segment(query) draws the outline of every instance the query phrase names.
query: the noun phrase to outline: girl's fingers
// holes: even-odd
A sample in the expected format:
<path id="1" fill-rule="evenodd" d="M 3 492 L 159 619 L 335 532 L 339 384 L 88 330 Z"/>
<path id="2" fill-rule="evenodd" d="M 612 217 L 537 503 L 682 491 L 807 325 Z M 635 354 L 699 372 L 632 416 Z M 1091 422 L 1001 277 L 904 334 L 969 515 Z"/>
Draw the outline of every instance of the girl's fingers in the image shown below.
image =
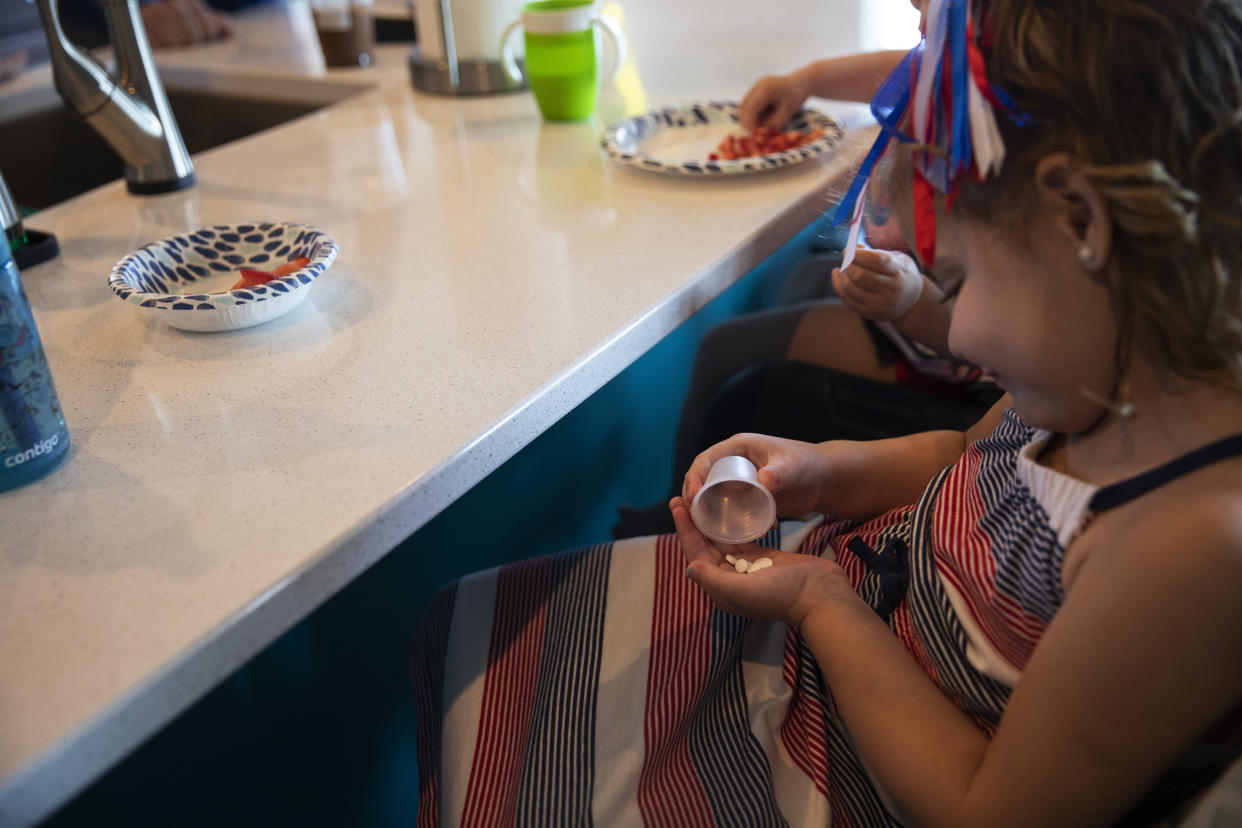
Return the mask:
<path id="1" fill-rule="evenodd" d="M 752 576 L 746 573 L 737 571 L 733 565 L 724 562 L 714 567 L 698 562 L 687 567 L 686 576 L 700 586 L 711 598 L 715 605 L 726 612 L 755 617 L 755 583 L 747 579 L 763 575 Z M 775 551 L 752 546 L 749 553 L 738 552 L 736 557 L 743 557 L 752 561 L 765 556 L 771 557 Z M 760 611 L 761 616 L 768 614 Z"/>
<path id="2" fill-rule="evenodd" d="M 775 88 L 776 84 L 775 79 L 770 77 L 765 77 L 757 81 L 743 97 L 738 109 L 739 123 L 743 129 L 752 131 L 764 121 L 771 112 L 779 103 Z"/>
<path id="3" fill-rule="evenodd" d="M 856 252 L 855 262 L 867 269 L 884 277 L 891 278 L 900 277 L 904 269 L 912 263 L 908 256 L 902 253 L 889 250 L 870 248 L 861 248 Z"/>
<path id="4" fill-rule="evenodd" d="M 772 107 L 763 121 L 762 125 L 767 126 L 773 129 L 781 130 L 794 114 L 800 106 L 800 102 L 794 102 L 787 99 L 778 102 L 776 106 Z"/>
<path id="5" fill-rule="evenodd" d="M 887 288 L 887 283 L 892 279 L 888 275 L 865 266 L 861 266 L 855 263 L 842 273 L 844 280 L 857 290 L 868 295 L 883 293 Z"/>
<path id="6" fill-rule="evenodd" d="M 679 498 L 673 498 L 669 505 L 684 556 L 690 566 L 699 565 L 712 569 L 723 560 L 723 555 L 709 545 L 706 540 L 698 531 L 689 514 L 686 502 Z"/>
<path id="7" fill-rule="evenodd" d="M 776 494 L 780 492 L 781 488 L 781 477 L 777 470 L 771 464 L 759 469 L 757 473 L 757 481 L 772 494 Z"/>
<path id="8" fill-rule="evenodd" d="M 740 574 L 727 566 L 713 566 L 700 562 L 691 562 L 686 571 L 686 576 L 700 586 L 720 603 L 718 599 L 728 588 L 727 580 Z"/>
<path id="9" fill-rule="evenodd" d="M 704 482 L 712 464 L 718 459 L 726 456 L 739 455 L 747 458 L 758 467 L 762 467 L 765 458 L 759 457 L 749 451 L 745 440 L 735 437 L 714 445 L 696 457 L 683 478 L 682 497 L 688 505 Z"/>
<path id="10" fill-rule="evenodd" d="M 739 124 L 744 130 L 753 131 L 759 124 L 759 119 L 767 105 L 754 100 L 749 94 L 743 101 L 739 108 Z"/>
<path id="11" fill-rule="evenodd" d="M 854 311 L 866 316 L 873 312 L 873 306 L 878 297 L 862 289 L 845 274 L 835 270 L 833 280 L 834 289 L 841 300 Z"/>
<path id="12" fill-rule="evenodd" d="M 890 257 L 886 251 L 870 248 L 865 248 L 860 246 L 857 250 L 855 256 L 855 263 L 867 269 L 883 273 L 890 273 L 894 267 Z"/>

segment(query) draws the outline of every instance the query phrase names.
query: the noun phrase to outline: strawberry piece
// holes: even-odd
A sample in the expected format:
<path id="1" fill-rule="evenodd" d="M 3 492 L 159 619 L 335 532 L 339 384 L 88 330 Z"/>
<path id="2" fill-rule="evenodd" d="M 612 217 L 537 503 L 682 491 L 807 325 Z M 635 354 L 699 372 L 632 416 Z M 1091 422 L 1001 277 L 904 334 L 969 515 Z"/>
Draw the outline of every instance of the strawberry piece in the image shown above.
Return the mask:
<path id="1" fill-rule="evenodd" d="M 265 271 L 249 268 L 241 268 L 239 272 L 242 278 L 229 289 L 234 290 L 251 288 L 271 280 L 278 277 L 273 272 Z"/>
<path id="2" fill-rule="evenodd" d="M 823 135 L 824 129 L 817 129 L 805 134 L 794 129 L 782 132 L 767 126 L 760 126 L 748 135 L 729 135 L 722 139 L 713 152 L 709 154 L 709 160 L 734 160 L 747 157 L 769 155 L 784 152 L 798 147 L 815 140 Z"/>
<path id="3" fill-rule="evenodd" d="M 230 290 L 248 289 L 265 283 L 274 279 L 289 275 L 306 266 L 309 262 L 308 257 L 300 257 L 278 266 L 269 271 L 243 267 L 239 271 L 241 278 L 231 286 Z"/>
<path id="4" fill-rule="evenodd" d="M 299 257 L 275 268 L 270 272 L 276 277 L 282 277 L 301 269 L 310 263 L 308 257 Z"/>

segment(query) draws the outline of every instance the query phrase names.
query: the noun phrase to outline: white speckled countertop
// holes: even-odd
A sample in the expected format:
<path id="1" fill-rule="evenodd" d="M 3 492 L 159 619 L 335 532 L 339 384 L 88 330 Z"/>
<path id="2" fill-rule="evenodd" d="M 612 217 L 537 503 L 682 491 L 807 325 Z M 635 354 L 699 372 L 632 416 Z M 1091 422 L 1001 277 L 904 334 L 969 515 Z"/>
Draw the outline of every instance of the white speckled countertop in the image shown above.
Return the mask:
<path id="1" fill-rule="evenodd" d="M 865 141 L 860 134 L 830 160 L 739 181 L 672 179 L 614 166 L 598 150 L 599 124 L 543 125 L 528 93 L 460 100 L 415 93 L 408 82 L 405 45 L 382 47 L 373 69 L 324 72 L 305 7 L 296 3 L 246 12 L 234 40 L 160 55 L 166 84 L 280 98 L 333 101 L 354 88 L 365 91 L 301 119 L 195 157 L 198 186 L 176 194 L 135 198 L 116 182 L 35 215 L 27 224 L 57 234 L 63 255 L 23 274 L 71 431 L 74 448 L 66 464 L 36 485 L 0 495 L 0 825 L 32 823 L 49 812 L 507 459 L 812 220 Z M 633 52 L 630 82 L 603 92 L 601 120 L 703 98 L 737 98 L 758 74 L 793 69 L 821 55 L 911 43 L 916 33 L 885 31 L 884 13 L 910 24 L 906 0 L 628 1 L 623 4 Z M 257 329 L 195 336 L 162 326 L 112 296 L 105 279 L 115 260 L 144 243 L 202 225 L 252 219 L 292 220 L 316 225 L 336 236 L 342 253 L 302 306 Z M 45 68 L 0 87 L 0 118 L 51 96 Z M 858 124 L 858 109 L 819 102 L 820 108 Z"/>

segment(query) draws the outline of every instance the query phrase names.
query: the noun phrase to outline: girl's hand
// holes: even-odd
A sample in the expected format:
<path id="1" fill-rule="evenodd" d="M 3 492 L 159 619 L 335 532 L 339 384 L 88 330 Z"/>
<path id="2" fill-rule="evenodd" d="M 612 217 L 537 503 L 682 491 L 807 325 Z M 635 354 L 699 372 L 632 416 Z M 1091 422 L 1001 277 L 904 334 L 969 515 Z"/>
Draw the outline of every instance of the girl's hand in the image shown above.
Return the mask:
<path id="1" fill-rule="evenodd" d="M 911 258 L 903 253 L 859 247 L 850 266 L 843 271 L 835 268 L 832 274 L 833 288 L 843 303 L 865 318 L 876 321 L 894 321 L 902 318 L 916 305 L 924 290 L 924 278 Z"/>
<path id="2" fill-rule="evenodd" d="M 696 457 L 683 481 L 682 497 L 688 505 L 702 486 L 713 463 L 720 458 L 737 455 L 745 457 L 757 467 L 759 482 L 773 494 L 779 516 L 801 516 L 820 508 L 823 483 L 827 475 L 827 462 L 822 452 L 814 444 L 756 434 L 739 434 L 713 446 Z"/>
<path id="3" fill-rule="evenodd" d="M 767 126 L 780 131 L 788 121 L 802 106 L 808 96 L 808 92 L 796 73 L 788 75 L 763 77 L 755 83 L 743 98 L 739 108 L 739 122 L 742 128 L 751 131 L 760 126 Z"/>
<path id="4" fill-rule="evenodd" d="M 790 553 L 758 546 L 753 543 L 736 546 L 716 546 L 699 533 L 682 498 L 674 498 L 670 504 L 682 549 L 688 563 L 687 576 L 702 587 L 722 611 L 757 619 L 781 621 L 795 628 L 800 627 L 811 611 L 843 593 L 857 599 L 842 571 L 833 561 L 815 556 Z M 753 573 L 739 573 L 725 558 L 723 552 L 753 561 L 761 557 L 771 558 L 773 565 Z"/>

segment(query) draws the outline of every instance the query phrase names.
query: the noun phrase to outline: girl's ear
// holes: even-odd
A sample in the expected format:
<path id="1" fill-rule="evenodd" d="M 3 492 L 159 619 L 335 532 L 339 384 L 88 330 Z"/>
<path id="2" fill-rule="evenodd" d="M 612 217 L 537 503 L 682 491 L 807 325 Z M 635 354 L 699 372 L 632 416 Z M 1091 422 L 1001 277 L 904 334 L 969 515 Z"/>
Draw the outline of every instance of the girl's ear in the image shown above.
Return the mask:
<path id="1" fill-rule="evenodd" d="M 1068 154 L 1059 152 L 1050 154 L 1039 161 L 1034 172 L 1035 185 L 1042 205 L 1050 214 L 1056 231 L 1073 250 L 1082 267 L 1090 272 L 1100 272 L 1107 262 L 1110 254 L 1112 230 L 1112 220 L 1105 201 L 1084 173 L 1081 166 Z"/>

